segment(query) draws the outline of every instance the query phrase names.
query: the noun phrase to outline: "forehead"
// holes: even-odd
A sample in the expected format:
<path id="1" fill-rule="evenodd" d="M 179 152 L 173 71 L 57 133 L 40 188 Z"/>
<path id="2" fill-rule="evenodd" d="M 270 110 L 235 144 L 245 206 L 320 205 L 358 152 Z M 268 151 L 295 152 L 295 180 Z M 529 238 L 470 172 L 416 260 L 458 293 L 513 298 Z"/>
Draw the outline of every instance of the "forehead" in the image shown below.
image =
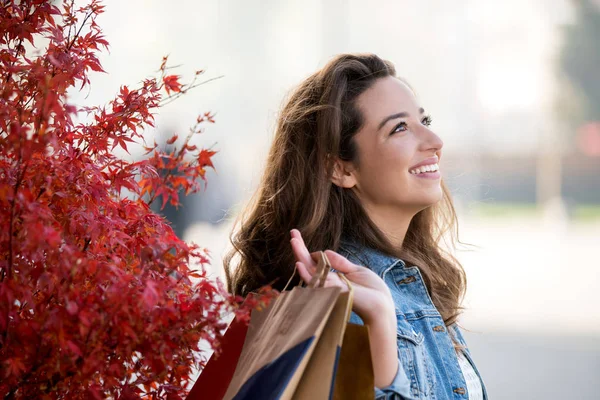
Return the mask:
<path id="1" fill-rule="evenodd" d="M 364 117 L 365 125 L 370 125 L 377 124 L 384 118 L 389 115 L 404 111 L 412 115 L 418 115 L 419 106 L 415 95 L 408 85 L 397 78 L 389 76 L 388 77 L 377 79 L 373 85 L 358 97 L 357 101 L 357 105 Z"/>

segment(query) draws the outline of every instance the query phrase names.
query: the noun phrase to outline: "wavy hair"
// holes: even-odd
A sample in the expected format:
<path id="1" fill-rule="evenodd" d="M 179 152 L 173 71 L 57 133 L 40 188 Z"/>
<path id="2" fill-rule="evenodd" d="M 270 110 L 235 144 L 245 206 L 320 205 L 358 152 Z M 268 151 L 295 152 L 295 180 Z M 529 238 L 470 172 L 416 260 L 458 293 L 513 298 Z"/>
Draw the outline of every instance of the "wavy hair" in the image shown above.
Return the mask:
<path id="1" fill-rule="evenodd" d="M 260 185 L 246 210 L 242 213 L 230 238 L 233 248 L 225 257 L 224 264 L 229 292 L 243 296 L 267 284 L 281 290 L 293 273 L 295 261 L 290 244 L 290 230 L 297 227 L 310 251 L 339 249 L 341 238 L 347 236 L 364 245 L 402 259 L 419 267 L 432 300 L 448 327 L 455 322 L 462 308 L 460 304 L 466 290 L 466 277 L 462 267 L 449 251 L 442 250 L 441 239 L 454 246 L 458 235 L 457 218 L 447 186 L 442 182 L 443 198 L 440 202 L 416 214 L 410 224 L 401 248 L 395 248 L 368 216 L 355 193 L 332 183 L 333 165 L 330 161 L 332 156 L 359 164 L 354 136 L 360 129 L 364 120 L 357 106 L 357 98 L 378 79 L 396 75 L 394 64 L 373 54 L 343 54 L 335 57 L 320 70 L 308 77 L 293 91 L 283 107 L 278 119 L 274 138 Z"/>

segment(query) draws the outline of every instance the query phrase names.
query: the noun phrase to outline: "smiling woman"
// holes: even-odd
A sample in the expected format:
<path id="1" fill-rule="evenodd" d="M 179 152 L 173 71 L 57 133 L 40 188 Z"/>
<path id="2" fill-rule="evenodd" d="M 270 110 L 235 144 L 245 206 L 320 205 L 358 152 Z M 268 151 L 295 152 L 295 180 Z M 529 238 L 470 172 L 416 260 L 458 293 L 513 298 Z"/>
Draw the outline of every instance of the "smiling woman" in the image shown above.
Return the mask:
<path id="1" fill-rule="evenodd" d="M 484 385 L 456 323 L 466 286 L 464 271 L 458 261 L 440 248 L 439 241 L 448 233 L 452 243 L 456 235 L 456 217 L 449 193 L 441 178 L 442 140 L 431 128 L 432 119 L 424 111 L 410 86 L 397 76 L 393 64 L 372 54 L 342 54 L 302 82 L 289 98 L 279 117 L 276 132 L 260 187 L 232 239 L 233 249 L 224 261 L 230 291 L 243 296 L 269 283 L 282 290 L 296 266 L 301 280 L 310 281 L 316 265 L 313 253 L 325 249 L 333 268 L 345 274 L 355 289 L 352 322 L 366 324 L 369 328 L 377 398 L 400 399 L 487 399 Z M 335 274 L 330 274 L 327 285 L 345 286 Z"/>

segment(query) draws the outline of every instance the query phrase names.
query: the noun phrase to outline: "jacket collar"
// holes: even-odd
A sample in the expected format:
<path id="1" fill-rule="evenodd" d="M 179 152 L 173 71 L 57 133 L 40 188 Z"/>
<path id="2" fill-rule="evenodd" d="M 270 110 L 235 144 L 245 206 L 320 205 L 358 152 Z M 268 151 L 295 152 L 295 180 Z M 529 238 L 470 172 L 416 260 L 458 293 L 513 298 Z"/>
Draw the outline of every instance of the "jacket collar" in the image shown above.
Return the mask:
<path id="1" fill-rule="evenodd" d="M 360 265 L 368 267 L 376 273 L 381 276 L 388 270 L 394 267 L 399 268 L 404 268 L 406 264 L 403 260 L 387 254 L 381 251 L 364 245 L 359 243 L 355 240 L 348 237 L 342 237 L 339 252 L 351 261 Z"/>

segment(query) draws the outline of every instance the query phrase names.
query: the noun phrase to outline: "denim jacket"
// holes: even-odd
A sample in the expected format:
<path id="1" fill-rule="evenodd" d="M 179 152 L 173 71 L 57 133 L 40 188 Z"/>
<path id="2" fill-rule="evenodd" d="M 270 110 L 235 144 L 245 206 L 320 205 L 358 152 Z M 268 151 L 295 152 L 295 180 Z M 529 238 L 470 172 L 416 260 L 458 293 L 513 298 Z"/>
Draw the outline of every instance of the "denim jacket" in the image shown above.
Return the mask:
<path id="1" fill-rule="evenodd" d="M 352 262 L 369 268 L 379 275 L 389 287 L 395 304 L 397 319 L 397 344 L 399 364 L 398 373 L 389 387 L 375 389 L 375 399 L 392 399 L 405 400 L 420 399 L 453 400 L 468 399 L 467 387 L 449 334 L 441 316 L 431 300 L 419 269 L 415 266 L 407 266 L 403 260 L 386 255 L 379 251 L 364 247 L 344 238 L 338 252 Z M 457 325 L 453 323 L 451 327 L 458 342 L 466 347 L 464 338 Z M 466 357 L 471 363 L 477 375 L 481 378 L 468 349 L 465 349 Z M 349 322 L 362 324 L 362 320 L 353 312 Z M 484 400 L 488 398 L 484 384 L 481 379 Z"/>

